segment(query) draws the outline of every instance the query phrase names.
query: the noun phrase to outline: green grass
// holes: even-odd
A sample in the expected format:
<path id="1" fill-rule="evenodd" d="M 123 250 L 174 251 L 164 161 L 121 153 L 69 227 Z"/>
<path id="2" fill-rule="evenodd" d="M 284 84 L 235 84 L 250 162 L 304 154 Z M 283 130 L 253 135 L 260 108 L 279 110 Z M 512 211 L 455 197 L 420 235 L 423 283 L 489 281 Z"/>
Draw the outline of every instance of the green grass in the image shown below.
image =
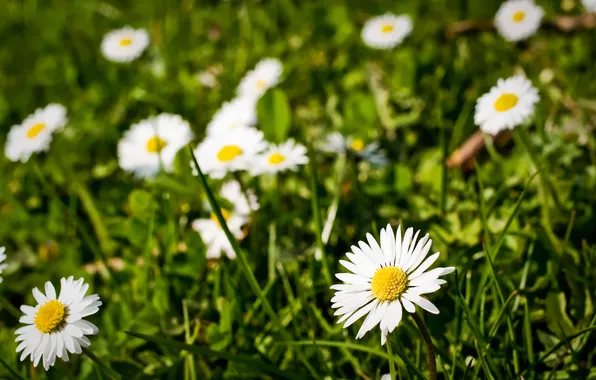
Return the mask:
<path id="1" fill-rule="evenodd" d="M 359 321 L 344 331 L 330 308 L 331 284 L 349 247 L 388 223 L 422 229 L 433 238 L 433 252 L 442 252 L 438 265 L 457 267 L 444 288 L 428 297 L 441 311 L 439 315 L 422 314 L 436 350 L 438 379 L 595 379 L 596 197 L 596 44 L 596 28 L 563 33 L 547 25 L 525 43 L 509 44 L 491 29 L 446 37 L 445 28 L 454 21 L 491 19 L 499 5 L 479 0 L 367 1 L 208 1 L 6 1 L 0 5 L 0 145 L 4 146 L 9 129 L 37 108 L 53 102 L 67 106 L 69 122 L 63 133 L 56 134 L 48 153 L 34 156 L 28 163 L 13 163 L 0 154 L 0 246 L 6 246 L 9 265 L 0 288 L 0 378 L 47 379 L 261 379 L 379 379 L 394 362 L 397 379 L 428 378 L 425 345 L 413 319 L 407 316 L 389 337 L 390 351 L 381 346 L 378 327 L 355 341 Z M 273 177 L 240 175 L 241 182 L 257 194 L 262 208 L 253 215 L 246 239 L 235 245 L 237 260 L 207 261 L 201 237 L 189 227 L 192 220 L 209 215 L 205 204 L 218 211 L 220 181 L 192 175 L 188 148 L 178 154 L 174 172 L 143 182 L 118 168 L 117 142 L 132 123 L 162 112 L 177 113 L 190 122 L 199 143 L 210 119 L 223 102 L 231 99 L 242 76 L 261 58 L 277 57 L 284 63 L 284 80 L 259 103 L 259 127 L 272 139 L 294 138 L 308 147 L 311 165 Z M 105 304 L 89 319 L 99 327 L 87 355 L 72 355 L 69 363 L 58 360 L 50 372 L 19 362 L 14 339 L 21 304 L 35 304 L 30 289 L 67 276 L 84 277 Z M 474 102 L 501 78 L 523 71 L 539 90 L 541 99 L 532 122 L 517 129 L 510 140 L 481 151 L 469 169 L 445 168 L 445 159 L 478 129 L 473 122 Z M 360 28 L 369 17 L 387 12 L 411 14 L 415 29 L 400 47 L 388 52 L 368 49 L 360 40 Z M 107 31 L 127 25 L 148 29 L 152 45 L 139 60 L 122 66 L 103 59 L 98 46 Z M 337 157 L 317 149 L 328 132 L 335 130 L 382 144 L 390 164 L 379 169 L 353 156 Z M 583 13 L 579 1 L 538 0 L 548 17 Z M 198 84 L 196 73 L 217 66 L 219 86 L 211 90 Z M 103 264 L 105 272 L 92 274 L 89 264 Z M 115 257 L 123 260 L 123 267 L 112 266 Z"/>

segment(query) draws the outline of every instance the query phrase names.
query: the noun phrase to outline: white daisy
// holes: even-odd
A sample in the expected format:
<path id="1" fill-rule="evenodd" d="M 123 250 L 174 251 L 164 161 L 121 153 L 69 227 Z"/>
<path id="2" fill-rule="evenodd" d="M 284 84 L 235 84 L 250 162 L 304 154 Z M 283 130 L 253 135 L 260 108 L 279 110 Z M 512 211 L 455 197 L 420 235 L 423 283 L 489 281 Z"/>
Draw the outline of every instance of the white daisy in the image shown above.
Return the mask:
<path id="1" fill-rule="evenodd" d="M 111 31 L 105 35 L 101 44 L 101 51 L 105 58 L 111 61 L 118 62 L 130 62 L 138 58 L 149 45 L 149 35 L 145 29 L 134 29 L 129 26 L 123 28 Z"/>
<path id="2" fill-rule="evenodd" d="M 533 0 L 509 0 L 502 3 L 495 17 L 495 25 L 498 31 L 506 40 L 514 42 L 522 40 L 534 35 L 540 26 L 544 13 L 543 9 L 535 4 Z"/>
<path id="3" fill-rule="evenodd" d="M 383 376 L 382 374 L 381 380 L 392 380 L 391 375 L 389 374 L 384 374 Z"/>
<path id="4" fill-rule="evenodd" d="M 207 136 L 201 144 L 195 149 L 194 153 L 203 172 L 214 178 L 222 178 L 229 172 L 249 169 L 258 153 L 262 151 L 266 148 L 266 144 L 263 139 L 263 133 L 251 127 L 236 127 L 233 132 L 212 134 Z"/>
<path id="5" fill-rule="evenodd" d="M 252 211 L 259 210 L 260 206 L 256 196 L 252 190 L 248 189 L 246 196 L 242 190 L 238 181 L 228 181 L 222 185 L 221 192 L 222 196 L 234 206 L 234 212 L 240 215 L 245 216 L 250 215 Z"/>
<path id="6" fill-rule="evenodd" d="M 528 79 L 521 75 L 517 75 L 506 79 L 499 79 L 496 86 L 492 88 L 489 93 L 485 94 L 478 99 L 475 110 L 475 124 L 478 125 L 483 132 L 495 135 L 505 129 L 512 129 L 527 120 L 534 113 L 535 105 L 539 100 L 539 96 L 537 90 Z"/>
<path id="7" fill-rule="evenodd" d="M 596 12 L 596 0 L 582 0 L 582 2 L 584 6 L 588 12 Z"/>
<path id="8" fill-rule="evenodd" d="M 414 304 L 434 314 L 438 314 L 439 310 L 429 301 L 420 295 L 436 292 L 446 281 L 438 278 L 454 271 L 454 267 L 438 268 L 425 272 L 439 257 L 438 252 L 425 259 L 431 247 L 432 242 L 429 238 L 428 234 L 418 241 L 419 230 L 413 237 L 413 228 L 408 228 L 402 240 L 401 225 L 394 236 L 391 225 L 380 231 L 380 246 L 371 234 L 367 234 L 368 244 L 363 241 L 359 241 L 359 247 L 351 246 L 352 252 L 345 253 L 350 261 L 340 260 L 340 263 L 352 273 L 340 273 L 335 276 L 344 283 L 330 287 L 337 291 L 331 301 L 336 315 L 342 315 L 338 323 L 345 321 L 344 329 L 366 315 L 365 319 L 357 335 L 357 339 L 363 337 L 365 333 L 380 324 L 382 346 L 386 341 L 387 334 L 392 332 L 402 320 L 403 309 L 410 313 L 416 312 Z"/>
<path id="9" fill-rule="evenodd" d="M 7 257 L 5 253 L 5 247 L 0 247 L 0 283 L 4 282 L 3 281 L 3 279 L 1 276 L 2 272 L 7 268 L 7 264 L 3 262 L 5 261 Z"/>
<path id="10" fill-rule="evenodd" d="M 143 120 L 131 126 L 120 141 L 118 147 L 119 162 L 122 169 L 133 172 L 141 177 L 149 177 L 155 175 L 160 170 L 160 159 L 165 171 L 171 171 L 176 153 L 192 140 L 194 136 L 189 124 L 178 115 L 164 113 L 154 117 Z"/>
<path id="11" fill-rule="evenodd" d="M 361 36 L 365 44 L 371 48 L 384 49 L 390 49 L 398 45 L 411 33 L 413 26 L 411 18 L 406 15 L 397 16 L 391 13 L 386 14 L 372 18 L 366 22 L 361 32 Z"/>
<path id="12" fill-rule="evenodd" d="M 267 58 L 260 61 L 253 70 L 247 73 L 241 81 L 237 90 L 238 96 L 257 99 L 265 93 L 270 88 L 274 87 L 280 80 L 283 69 L 283 65 L 278 59 L 272 58 Z"/>
<path id="13" fill-rule="evenodd" d="M 27 162 L 32 153 L 44 151 L 48 150 L 51 142 L 53 132 L 63 127 L 67 122 L 67 111 L 64 106 L 57 104 L 49 104 L 44 108 L 40 108 L 30 115 L 19 125 L 14 125 L 9 132 L 5 148 L 5 155 L 12 161 L 18 161 Z"/>
<path id="14" fill-rule="evenodd" d="M 43 365 L 46 370 L 53 365 L 57 356 L 65 361 L 69 360 L 68 352 L 79 354 L 83 351 L 80 347 L 89 347 L 91 343 L 86 335 L 96 335 L 99 330 L 95 325 L 83 319 L 84 317 L 95 314 L 102 304 L 97 294 L 86 296 L 89 285 L 84 283 L 83 277 L 76 282 L 71 275 L 68 279 L 62 277 L 60 293 L 57 298 L 55 289 L 51 282 L 45 282 L 45 295 L 35 287 L 33 291 L 33 295 L 38 304 L 34 307 L 25 305 L 21 306 L 21 310 L 24 314 L 19 321 L 27 325 L 16 330 L 16 342 L 21 342 L 15 352 L 22 352 L 20 359 L 22 362 L 28 355 L 36 367 L 43 355 Z"/>
<path id="15" fill-rule="evenodd" d="M 216 259 L 221 257 L 222 252 L 226 254 L 229 259 L 235 259 L 236 255 L 225 233 L 218 220 L 216 215 L 212 212 L 209 219 L 197 219 L 192 222 L 192 228 L 200 234 L 201 238 L 207 247 L 206 257 L 209 259 Z M 234 237 L 240 240 L 245 236 L 241 228 L 247 221 L 247 217 L 226 209 L 221 209 L 222 214 L 230 231 Z"/>
<path id="16" fill-rule="evenodd" d="M 236 98 L 231 101 L 224 103 L 222 107 L 218 110 L 211 121 L 207 126 L 207 134 L 222 133 L 233 133 L 231 130 L 241 126 L 252 126 L 256 124 L 257 120 L 256 107 L 254 99 L 248 98 Z"/>
<path id="17" fill-rule="evenodd" d="M 324 151 L 333 153 L 344 154 L 349 151 L 376 166 L 383 166 L 387 164 L 388 160 L 384 151 L 379 148 L 379 144 L 375 142 L 368 144 L 361 138 L 347 137 L 342 136 L 339 132 L 333 132 L 327 136 L 327 139 L 322 148 Z"/>
<path id="18" fill-rule="evenodd" d="M 298 166 L 307 164 L 309 160 L 306 154 L 307 152 L 306 148 L 302 145 L 297 143 L 292 139 L 278 145 L 270 144 L 266 150 L 262 154 L 257 157 L 251 170 L 254 176 L 264 173 L 274 173 L 289 170 L 297 170 Z"/>

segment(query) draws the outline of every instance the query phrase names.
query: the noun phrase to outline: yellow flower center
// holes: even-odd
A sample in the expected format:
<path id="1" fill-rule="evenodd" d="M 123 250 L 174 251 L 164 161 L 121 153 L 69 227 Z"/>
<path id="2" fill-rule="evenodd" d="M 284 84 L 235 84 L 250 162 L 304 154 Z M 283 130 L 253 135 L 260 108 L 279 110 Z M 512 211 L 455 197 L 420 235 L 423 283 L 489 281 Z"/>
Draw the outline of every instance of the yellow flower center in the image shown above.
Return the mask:
<path id="1" fill-rule="evenodd" d="M 514 22 L 518 23 L 524 20 L 526 15 L 525 12 L 521 11 L 516 11 L 518 12 L 514 13 L 512 18 Z"/>
<path id="2" fill-rule="evenodd" d="M 222 147 L 218 153 L 217 154 L 218 161 L 227 162 L 234 160 L 235 158 L 243 153 L 242 149 L 238 146 L 236 145 L 227 145 L 223 147 Z"/>
<path id="3" fill-rule="evenodd" d="M 167 142 L 159 137 L 158 136 L 154 136 L 148 140 L 146 144 L 146 148 L 149 153 L 157 153 L 164 149 L 167 144 Z"/>
<path id="4" fill-rule="evenodd" d="M 382 26 L 381 31 L 384 33 L 389 33 L 393 31 L 395 26 L 387 24 Z"/>
<path id="5" fill-rule="evenodd" d="M 231 215 L 231 211 L 221 208 L 220 210 L 223 217 L 226 222 L 228 221 Z M 216 214 L 213 212 L 211 212 L 211 217 L 210 215 L 211 220 L 212 220 L 217 223 L 217 224 L 221 229 L 221 224 L 220 224 Z"/>
<path id="6" fill-rule="evenodd" d="M 41 306 L 36 315 L 34 321 L 35 326 L 40 332 L 45 333 L 50 333 L 57 329 L 64 321 L 66 317 L 66 308 L 60 301 L 56 300 L 51 300 Z"/>
<path id="7" fill-rule="evenodd" d="M 495 101 L 494 106 L 495 110 L 499 112 L 503 112 L 508 110 L 512 108 L 517 104 L 518 100 L 518 96 L 514 94 L 509 93 L 505 93 L 501 95 L 500 95 L 498 99 Z"/>
<path id="8" fill-rule="evenodd" d="M 266 82 L 263 80 L 257 80 L 255 84 L 258 89 L 262 89 L 266 86 Z"/>
<path id="9" fill-rule="evenodd" d="M 376 298 L 381 301 L 391 301 L 397 298 L 406 290 L 407 276 L 400 268 L 389 266 L 391 267 L 385 267 L 377 270 L 372 278 L 371 289 Z"/>
<path id="10" fill-rule="evenodd" d="M 276 165 L 281 163 L 285 161 L 287 159 L 282 154 L 278 153 L 273 153 L 275 154 L 270 155 L 268 161 L 269 164 Z"/>
<path id="11" fill-rule="evenodd" d="M 37 123 L 32 126 L 29 129 L 26 134 L 26 135 L 29 139 L 33 139 L 34 138 L 45 129 L 46 125 L 43 123 Z"/>
<path id="12" fill-rule="evenodd" d="M 131 38 L 122 38 L 120 41 L 120 46 L 125 47 L 131 45 L 133 41 L 132 40 Z"/>
<path id="13" fill-rule="evenodd" d="M 351 144 L 351 148 L 356 151 L 360 152 L 364 149 L 365 145 L 363 140 L 361 139 L 354 139 Z"/>

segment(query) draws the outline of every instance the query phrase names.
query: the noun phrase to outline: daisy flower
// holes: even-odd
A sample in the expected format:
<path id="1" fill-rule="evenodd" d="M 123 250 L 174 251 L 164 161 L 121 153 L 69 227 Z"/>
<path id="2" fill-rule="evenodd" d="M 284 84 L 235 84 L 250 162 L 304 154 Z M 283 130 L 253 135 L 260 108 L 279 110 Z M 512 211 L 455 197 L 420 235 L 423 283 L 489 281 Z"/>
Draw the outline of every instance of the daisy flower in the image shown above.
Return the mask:
<path id="1" fill-rule="evenodd" d="M 544 13 L 543 9 L 535 4 L 533 0 L 509 0 L 502 3 L 495 17 L 495 25 L 498 31 L 506 40 L 514 42 L 522 40 L 534 35 L 540 26 Z"/>
<path id="2" fill-rule="evenodd" d="M 247 73 L 240 83 L 237 92 L 240 97 L 246 97 L 254 99 L 258 99 L 260 97 L 270 88 L 274 87 L 280 80 L 283 69 L 283 65 L 278 59 L 272 58 L 267 58 L 260 61 L 253 70 Z"/>
<path id="3" fill-rule="evenodd" d="M 367 234 L 368 244 L 363 241 L 359 241 L 359 246 L 351 246 L 352 252 L 345 253 L 350 261 L 340 260 L 341 264 L 352 273 L 340 273 L 335 276 L 344 283 L 330 287 L 337 291 L 331 301 L 336 315 L 341 315 L 338 324 L 345 321 L 344 329 L 366 315 L 365 319 L 356 337 L 358 339 L 379 324 L 381 331 L 381 344 L 384 345 L 388 334 L 396 328 L 402 319 L 403 309 L 410 313 L 415 313 L 415 304 L 433 314 L 438 314 L 439 310 L 430 301 L 420 296 L 434 292 L 447 282 L 439 277 L 455 271 L 453 267 L 441 268 L 425 271 L 440 257 L 438 252 L 427 258 L 432 242 L 427 234 L 418 241 L 419 230 L 414 236 L 412 228 L 407 229 L 402 241 L 401 225 L 395 235 L 390 225 L 380 231 L 380 246 L 371 234 Z"/>
<path id="4" fill-rule="evenodd" d="M 379 144 L 375 142 L 368 144 L 361 138 L 345 137 L 338 132 L 329 134 L 325 143 L 322 148 L 325 151 L 340 154 L 344 154 L 349 151 L 361 158 L 376 166 L 385 166 L 388 162 L 385 152 L 379 148 Z"/>
<path id="5" fill-rule="evenodd" d="M 40 108 L 30 115 L 19 125 L 14 125 L 9 132 L 5 148 L 5 155 L 12 161 L 18 161 L 27 162 L 32 153 L 44 151 L 48 150 L 51 142 L 53 132 L 63 127 L 67 122 L 67 111 L 64 106 L 57 104 L 50 104 L 44 108 Z"/>
<path id="6" fill-rule="evenodd" d="M 5 261 L 7 257 L 5 253 L 5 247 L 0 247 L 0 282 L 1 284 L 3 282 L 3 278 L 1 276 L 2 272 L 6 269 L 7 265 L 7 264 L 3 262 Z"/>
<path id="7" fill-rule="evenodd" d="M 60 293 L 57 298 L 55 289 L 51 282 L 45 282 L 45 295 L 35 287 L 33 291 L 33 295 L 38 304 L 34 307 L 25 305 L 21 306 L 21 310 L 24 314 L 19 321 L 27 325 L 16 330 L 16 342 L 21 342 L 15 352 L 22 352 L 20 359 L 22 361 L 29 356 L 35 367 L 43 357 L 43 366 L 47 371 L 55 362 L 57 356 L 65 361 L 69 360 L 68 352 L 78 354 L 82 352 L 82 347 L 89 347 L 91 343 L 86 335 L 96 335 L 99 330 L 95 325 L 82 318 L 95 314 L 102 304 L 97 294 L 86 296 L 89 285 L 84 283 L 83 277 L 76 282 L 71 275 L 68 279 L 62 277 Z"/>
<path id="8" fill-rule="evenodd" d="M 289 170 L 297 170 L 298 166 L 307 164 L 310 161 L 306 155 L 307 150 L 303 145 L 295 143 L 294 139 L 291 139 L 279 145 L 270 144 L 266 150 L 262 154 L 257 157 L 251 170 L 254 175 L 258 175 L 264 173 L 274 173 Z"/>
<path id="9" fill-rule="evenodd" d="M 263 133 L 251 127 L 236 127 L 233 133 L 218 133 L 207 136 L 201 144 L 195 149 L 194 153 L 203 172 L 214 178 L 222 178 L 229 172 L 249 169 L 258 153 L 262 151 L 266 148 L 266 144 L 263 139 Z"/>
<path id="10" fill-rule="evenodd" d="M 587 11 L 592 12 L 596 12 L 596 0 L 582 0 L 582 2 Z"/>
<path id="11" fill-rule="evenodd" d="M 221 193 L 223 197 L 232 204 L 233 204 L 235 213 L 244 216 L 248 216 L 253 211 L 259 210 L 260 206 L 256 196 L 252 190 L 248 189 L 245 196 L 238 181 L 229 181 L 224 183 L 221 189 Z"/>
<path id="12" fill-rule="evenodd" d="M 478 99 L 475 109 L 475 124 L 478 125 L 483 132 L 494 135 L 505 129 L 512 129 L 526 121 L 534 113 L 535 105 L 539 100 L 539 96 L 537 90 L 528 79 L 521 75 L 517 75 L 506 79 L 499 79 L 496 86 L 492 88 L 489 93 L 485 94 Z"/>
<path id="13" fill-rule="evenodd" d="M 134 29 L 129 26 L 123 28 L 111 31 L 105 35 L 101 44 L 101 51 L 105 58 L 111 61 L 118 62 L 130 62 L 141 56 L 144 50 L 148 47 L 150 39 L 146 30 L 142 29 Z"/>
<path id="14" fill-rule="evenodd" d="M 207 134 L 222 133 L 234 133 L 230 130 L 243 126 L 252 126 L 256 124 L 257 118 L 255 100 L 248 98 L 235 98 L 234 100 L 224 103 L 222 107 L 218 110 L 211 121 L 207 126 Z"/>
<path id="15" fill-rule="evenodd" d="M 131 126 L 120 141 L 118 147 L 119 162 L 122 169 L 132 172 L 141 177 L 151 177 L 160 171 L 160 161 L 165 171 L 171 171 L 176 153 L 192 140 L 194 136 L 189 124 L 178 115 L 164 113 L 154 117 L 143 120 Z"/>
<path id="16" fill-rule="evenodd" d="M 367 46 L 378 49 L 390 49 L 400 44 L 411 32 L 413 27 L 411 18 L 406 15 L 397 16 L 391 13 L 386 14 L 372 18 L 366 22 L 362 30 L 361 35 L 362 39 Z"/>
<path id="17" fill-rule="evenodd" d="M 235 259 L 236 255 L 231 244 L 226 235 L 216 215 L 212 212 L 209 219 L 197 219 L 192 222 L 192 228 L 200 234 L 201 238 L 207 247 L 206 257 L 209 259 L 216 259 L 221 257 L 222 252 L 226 254 L 229 259 Z M 244 234 L 242 230 L 242 226 L 247 223 L 248 218 L 233 211 L 221 208 L 221 212 L 232 235 L 239 240 L 243 238 Z"/>

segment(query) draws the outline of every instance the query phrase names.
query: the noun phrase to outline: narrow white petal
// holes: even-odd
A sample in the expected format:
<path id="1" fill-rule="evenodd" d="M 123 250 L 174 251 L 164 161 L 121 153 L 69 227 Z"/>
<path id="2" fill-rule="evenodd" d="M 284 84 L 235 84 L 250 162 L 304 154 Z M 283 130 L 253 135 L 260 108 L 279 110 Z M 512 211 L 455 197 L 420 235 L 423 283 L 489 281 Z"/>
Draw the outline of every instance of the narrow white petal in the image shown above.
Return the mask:
<path id="1" fill-rule="evenodd" d="M 411 274 L 414 278 L 421 274 L 422 273 L 432 265 L 438 258 L 440 254 L 441 253 L 437 252 L 429 257 Z M 411 266 L 410 271 L 414 270 L 415 266 Z"/>
<path id="2" fill-rule="evenodd" d="M 378 300 L 374 299 L 373 301 L 356 311 L 353 315 L 348 318 L 343 327 L 346 328 L 352 324 L 363 316 L 369 312 L 378 304 Z"/>
<path id="3" fill-rule="evenodd" d="M 47 281 L 45 284 L 45 290 L 46 296 L 48 300 L 55 300 L 56 298 L 56 292 L 54 287 L 50 281 Z"/>

